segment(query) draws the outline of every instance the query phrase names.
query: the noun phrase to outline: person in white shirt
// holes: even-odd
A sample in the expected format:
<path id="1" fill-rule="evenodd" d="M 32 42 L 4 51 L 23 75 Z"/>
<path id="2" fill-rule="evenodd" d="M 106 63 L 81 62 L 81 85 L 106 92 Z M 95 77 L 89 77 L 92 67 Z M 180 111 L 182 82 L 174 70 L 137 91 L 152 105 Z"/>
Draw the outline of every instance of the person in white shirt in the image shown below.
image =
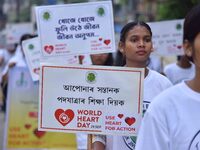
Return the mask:
<path id="1" fill-rule="evenodd" d="M 1 49 L 0 52 L 0 101 L 2 101 L 1 110 L 4 111 L 5 111 L 5 106 L 6 108 L 5 102 L 4 93 L 3 95 L 4 91 L 5 83 L 2 79 L 3 73 L 3 71 L 5 68 L 10 59 L 15 55 L 16 49 L 17 44 L 8 44 L 7 46 L 6 44 L 6 49 Z"/>
<path id="2" fill-rule="evenodd" d="M 166 76 L 174 85 L 183 81 L 183 80 L 192 79 L 194 77 L 195 73 L 195 68 L 193 63 L 189 61 L 190 60 L 186 57 L 188 56 L 183 55 L 181 56 L 177 56 L 178 61 L 175 63 L 169 64 L 164 67 L 164 73 Z"/>
<path id="3" fill-rule="evenodd" d="M 151 70 L 147 67 L 149 61 L 149 57 L 152 51 L 153 51 L 152 38 L 152 33 L 150 27 L 146 23 L 142 22 L 130 22 L 124 26 L 121 32 L 120 40 L 119 45 L 119 50 L 122 54 L 124 60 L 122 60 L 122 67 L 125 63 L 126 68 L 127 67 L 145 68 L 144 90 L 144 94 L 143 105 L 144 111 L 146 110 L 154 97 L 164 90 L 173 85 L 172 84 L 165 76 L 164 76 L 155 71 Z M 93 146 L 94 150 L 133 150 L 135 146 L 136 138 L 137 137 L 121 136 L 111 136 L 97 135 L 93 135 Z M 119 51 L 118 54 L 120 54 Z"/>
<path id="4" fill-rule="evenodd" d="M 200 49 L 200 4 L 191 9 L 187 15 L 184 22 L 183 44 L 186 56 L 193 59 L 195 67 L 195 74 L 194 78 L 190 80 L 184 81 L 168 89 L 156 97 L 151 104 L 144 117 L 140 128 L 138 137 L 136 145 L 136 150 L 200 150 L 200 121 L 199 117 L 200 111 Z"/>
<path id="5" fill-rule="evenodd" d="M 149 58 L 149 62 L 148 67 L 151 69 L 156 71 L 160 73 L 163 73 L 163 63 L 161 57 L 157 55 L 152 53 Z"/>
<path id="6" fill-rule="evenodd" d="M 5 49 L 0 49 L 0 84 L 2 80 L 2 74 L 5 67 L 11 58 L 15 55 L 16 49 L 17 44 L 7 44 Z"/>
<path id="7" fill-rule="evenodd" d="M 33 38 L 34 36 L 30 34 L 25 34 L 21 36 L 19 45 L 17 46 L 15 54 L 8 62 L 5 67 L 2 73 L 2 84 L 3 96 L 4 94 L 3 99 L 3 104 L 2 108 L 5 113 L 6 109 L 6 103 L 7 89 L 8 77 L 8 73 L 9 69 L 15 66 L 26 66 L 26 63 L 25 58 L 23 52 L 23 50 L 21 46 L 22 45 L 22 41 L 28 39 Z"/>

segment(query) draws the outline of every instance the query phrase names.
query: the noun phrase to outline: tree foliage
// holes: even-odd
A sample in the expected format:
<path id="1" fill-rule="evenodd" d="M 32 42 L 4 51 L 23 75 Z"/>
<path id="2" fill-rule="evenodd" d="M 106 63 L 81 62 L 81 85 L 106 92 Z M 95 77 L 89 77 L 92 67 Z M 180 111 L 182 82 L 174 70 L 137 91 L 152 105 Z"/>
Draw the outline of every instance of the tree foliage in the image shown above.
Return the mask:
<path id="1" fill-rule="evenodd" d="M 158 10 L 157 20 L 165 20 L 176 19 L 180 19 L 184 18 L 188 11 L 195 5 L 199 3 L 200 3 L 200 0 L 167 0 L 167 1 L 160 4 L 159 3 Z"/>

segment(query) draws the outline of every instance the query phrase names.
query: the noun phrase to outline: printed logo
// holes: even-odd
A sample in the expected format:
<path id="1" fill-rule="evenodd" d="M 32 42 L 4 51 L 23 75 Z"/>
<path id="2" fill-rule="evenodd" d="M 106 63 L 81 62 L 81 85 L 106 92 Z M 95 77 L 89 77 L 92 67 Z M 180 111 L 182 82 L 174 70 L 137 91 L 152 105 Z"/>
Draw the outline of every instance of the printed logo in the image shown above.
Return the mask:
<path id="1" fill-rule="evenodd" d="M 33 44 L 29 44 L 28 47 L 29 50 L 33 50 L 34 49 L 34 45 Z"/>
<path id="2" fill-rule="evenodd" d="M 120 119 L 123 118 L 124 115 L 122 114 L 118 114 L 118 116 Z"/>
<path id="3" fill-rule="evenodd" d="M 44 11 L 42 15 L 43 20 L 45 21 L 49 21 L 51 18 L 51 12 L 49 11 Z"/>
<path id="4" fill-rule="evenodd" d="M 178 30 L 181 30 L 182 28 L 182 26 L 179 22 L 176 26 L 177 31 Z"/>
<path id="5" fill-rule="evenodd" d="M 87 72 L 86 75 L 86 81 L 89 83 L 95 83 L 96 81 L 96 76 L 97 76 L 96 72 Z"/>
<path id="6" fill-rule="evenodd" d="M 101 17 L 105 16 L 105 9 L 101 6 L 97 8 L 97 15 Z"/>
<path id="7" fill-rule="evenodd" d="M 190 143 L 188 150 L 200 150 L 200 131 L 198 131 L 194 136 L 191 142 Z"/>
<path id="8" fill-rule="evenodd" d="M 53 52 L 54 48 L 52 45 L 48 45 L 44 46 L 44 51 L 49 54 L 51 54 Z"/>
<path id="9" fill-rule="evenodd" d="M 109 45 L 111 42 L 111 40 L 107 39 L 108 40 L 104 40 L 104 43 L 105 45 Z"/>
<path id="10" fill-rule="evenodd" d="M 59 122 L 64 126 L 65 126 L 70 123 L 73 119 L 74 118 L 74 114 L 73 110 L 69 109 L 68 108 L 65 112 L 63 109 L 58 109 L 55 111 L 55 115 L 54 113 L 56 120 L 57 118 L 58 123 Z"/>
<path id="11" fill-rule="evenodd" d="M 129 147 L 130 150 L 134 150 L 135 149 L 136 141 L 136 137 L 134 136 L 123 136 L 123 139 L 128 149 Z"/>
<path id="12" fill-rule="evenodd" d="M 130 117 L 126 117 L 125 120 L 126 123 L 130 126 L 134 124 L 136 120 L 134 117 L 128 118 Z"/>
<path id="13" fill-rule="evenodd" d="M 33 132 L 36 137 L 38 138 L 42 138 L 45 134 L 47 132 L 43 131 L 38 131 L 37 127 Z"/>

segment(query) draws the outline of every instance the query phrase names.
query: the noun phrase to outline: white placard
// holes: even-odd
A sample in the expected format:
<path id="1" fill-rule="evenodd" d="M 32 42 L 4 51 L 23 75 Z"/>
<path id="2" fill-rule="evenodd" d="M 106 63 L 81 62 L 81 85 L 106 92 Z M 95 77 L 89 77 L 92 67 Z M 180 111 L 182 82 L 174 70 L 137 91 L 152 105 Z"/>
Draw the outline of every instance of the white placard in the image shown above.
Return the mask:
<path id="1" fill-rule="evenodd" d="M 60 5 L 46 6 L 42 6 L 36 7 L 36 14 L 37 20 L 38 32 L 41 42 L 41 49 L 43 57 L 62 56 L 72 54 L 86 54 L 107 53 L 116 51 L 115 46 L 114 29 L 113 14 L 112 5 L 111 1 L 103 1 L 101 2 L 96 2 L 73 4 Z"/>
<path id="2" fill-rule="evenodd" d="M 183 41 L 183 19 L 179 19 L 181 20 L 172 20 L 168 21 L 152 22 L 148 23 L 150 26 L 152 30 L 153 36 L 153 46 L 155 50 L 155 53 L 165 56 L 168 55 L 182 55 L 183 53 L 183 49 L 182 45 Z"/>
<path id="3" fill-rule="evenodd" d="M 43 58 L 41 55 L 41 51 L 39 38 L 37 36 L 36 38 L 28 39 L 29 40 L 24 40 L 22 44 L 25 56 L 33 81 L 35 81 L 39 80 L 40 63 L 41 61 L 46 62 L 63 62 L 67 64 L 79 64 L 79 61 L 78 56 L 75 56 L 71 55 L 64 58 L 48 58 L 50 57 Z"/>
<path id="4" fill-rule="evenodd" d="M 35 81 L 39 80 L 39 79 L 40 59 L 41 55 L 40 51 L 40 47 L 38 38 L 37 37 L 35 38 L 29 39 L 22 42 L 23 49 L 27 63 L 29 70 L 31 74 L 31 76 L 34 82 Z"/>
<path id="5" fill-rule="evenodd" d="M 89 66 L 84 66 L 80 65 L 76 66 L 68 65 L 42 64 L 41 68 L 40 89 L 39 120 L 38 126 L 40 130 L 48 131 L 69 132 L 81 132 L 101 134 L 124 135 L 136 135 L 142 118 L 142 105 L 144 69 L 120 67 Z"/>
<path id="6" fill-rule="evenodd" d="M 7 98 L 6 120 L 4 136 L 4 146 L 3 150 L 77 150 L 76 145 L 76 135 L 72 134 L 57 133 L 41 131 L 38 131 L 38 110 L 39 82 L 33 82 L 31 78 L 27 67 L 14 67 L 9 70 L 9 78 Z"/>
<path id="7" fill-rule="evenodd" d="M 32 23 L 19 23 L 15 24 L 9 23 L 11 24 L 7 24 L 6 27 L 6 43 L 9 44 L 19 43 L 20 41 L 21 36 L 24 34 L 33 34 L 34 32 L 34 28 Z"/>

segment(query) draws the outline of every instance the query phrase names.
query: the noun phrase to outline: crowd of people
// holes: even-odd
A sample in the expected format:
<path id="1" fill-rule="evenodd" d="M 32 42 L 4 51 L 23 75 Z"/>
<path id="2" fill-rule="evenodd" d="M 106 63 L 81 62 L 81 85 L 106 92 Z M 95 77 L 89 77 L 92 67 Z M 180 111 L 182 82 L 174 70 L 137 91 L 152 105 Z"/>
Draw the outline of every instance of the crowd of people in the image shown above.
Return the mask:
<path id="1" fill-rule="evenodd" d="M 198 116 L 200 105 L 200 19 L 200 5 L 196 5 L 185 17 L 184 26 L 183 43 L 185 54 L 181 56 L 177 56 L 177 62 L 166 65 L 161 71 L 160 67 L 154 68 L 153 62 L 155 58 L 150 55 L 153 51 L 152 35 L 153 35 L 150 27 L 147 23 L 138 21 L 127 23 L 122 29 L 120 35 L 120 40 L 118 44 L 118 50 L 116 54 L 108 53 L 91 55 L 91 61 L 93 65 L 131 67 L 145 69 L 143 105 L 143 111 L 144 117 L 137 137 L 133 136 L 122 136 L 100 135 L 91 135 L 92 139 L 91 148 L 95 150 L 178 150 L 185 150 L 200 149 L 200 127 L 199 129 L 200 122 Z M 7 84 L 8 80 L 7 75 L 9 68 L 13 67 L 17 65 L 22 66 L 26 65 L 26 61 L 24 58 L 23 50 L 21 45 L 22 41 L 34 37 L 33 35 L 25 34 L 20 39 L 19 45 L 10 45 L 5 49 L 0 50 L 0 76 L 2 99 L 3 103 L 1 107 L 2 111 L 6 111 L 6 104 Z M 79 141 L 78 145 L 85 145 L 85 149 L 87 149 L 87 135 L 81 134 L 76 136 L 82 136 Z M 159 62 L 155 65 L 160 66 Z"/>

